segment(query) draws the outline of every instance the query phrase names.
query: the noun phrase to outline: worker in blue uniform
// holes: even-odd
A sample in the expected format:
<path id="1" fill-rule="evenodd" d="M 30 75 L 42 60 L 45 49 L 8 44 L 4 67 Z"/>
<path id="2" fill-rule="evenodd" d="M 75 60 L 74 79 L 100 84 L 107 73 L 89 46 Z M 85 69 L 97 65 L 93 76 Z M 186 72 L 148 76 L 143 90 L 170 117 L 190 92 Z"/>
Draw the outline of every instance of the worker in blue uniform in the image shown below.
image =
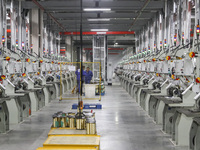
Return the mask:
<path id="1" fill-rule="evenodd" d="M 77 83 L 79 94 L 80 92 L 80 69 L 77 69 L 77 71 L 75 73 L 77 77 Z M 82 77 L 81 79 L 82 83 L 82 87 L 85 80 L 86 71 L 85 70 L 85 66 L 83 66 L 82 69 Z"/>
<path id="2" fill-rule="evenodd" d="M 88 66 L 86 72 L 85 70 L 86 73 L 85 78 L 85 82 L 86 84 L 90 84 L 90 83 L 92 79 L 93 75 L 92 70 L 91 72 L 89 67 Z"/>

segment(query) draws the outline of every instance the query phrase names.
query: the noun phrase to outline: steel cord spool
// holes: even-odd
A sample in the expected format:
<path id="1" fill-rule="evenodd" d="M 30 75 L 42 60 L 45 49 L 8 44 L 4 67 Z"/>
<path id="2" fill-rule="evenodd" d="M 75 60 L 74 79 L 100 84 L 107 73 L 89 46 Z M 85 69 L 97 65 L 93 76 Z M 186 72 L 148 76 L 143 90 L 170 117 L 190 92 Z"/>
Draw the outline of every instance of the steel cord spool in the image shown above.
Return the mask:
<path id="1" fill-rule="evenodd" d="M 57 116 L 58 123 L 58 127 L 61 127 L 62 126 L 61 121 L 62 116 L 60 115 Z"/>
<path id="2" fill-rule="evenodd" d="M 68 116 L 69 120 L 69 127 L 71 128 L 75 128 L 75 116 L 70 115 Z"/>
<path id="3" fill-rule="evenodd" d="M 84 130 L 85 128 L 85 124 L 86 120 L 85 122 L 85 117 L 80 117 L 82 118 L 76 118 L 76 129 L 79 130 Z"/>
<path id="4" fill-rule="evenodd" d="M 66 117 L 67 119 L 66 113 L 62 113 L 61 120 L 61 127 L 65 128 L 66 127 L 67 127 Z"/>
<path id="5" fill-rule="evenodd" d="M 59 127 L 58 119 L 56 114 L 55 114 L 51 117 L 53 117 L 53 127 L 57 128 L 58 127 Z"/>
<path id="6" fill-rule="evenodd" d="M 86 133 L 92 135 L 96 134 L 96 120 L 94 118 L 90 118 L 86 120 Z"/>

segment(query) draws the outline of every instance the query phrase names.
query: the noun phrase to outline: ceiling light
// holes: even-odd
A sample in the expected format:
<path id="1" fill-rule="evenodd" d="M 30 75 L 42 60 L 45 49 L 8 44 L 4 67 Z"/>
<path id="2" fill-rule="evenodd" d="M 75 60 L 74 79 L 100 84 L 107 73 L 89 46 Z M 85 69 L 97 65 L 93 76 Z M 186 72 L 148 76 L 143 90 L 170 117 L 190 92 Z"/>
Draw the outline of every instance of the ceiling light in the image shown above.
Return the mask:
<path id="1" fill-rule="evenodd" d="M 108 31 L 108 29 L 91 29 L 91 31 Z"/>
<path id="2" fill-rule="evenodd" d="M 85 8 L 82 10 L 87 11 L 111 11 L 111 8 Z"/>
<path id="3" fill-rule="evenodd" d="M 110 21 L 110 19 L 103 18 L 100 18 L 96 19 L 88 19 L 88 21 Z"/>
<path id="4" fill-rule="evenodd" d="M 115 43 L 115 45 L 118 45 L 118 43 Z"/>

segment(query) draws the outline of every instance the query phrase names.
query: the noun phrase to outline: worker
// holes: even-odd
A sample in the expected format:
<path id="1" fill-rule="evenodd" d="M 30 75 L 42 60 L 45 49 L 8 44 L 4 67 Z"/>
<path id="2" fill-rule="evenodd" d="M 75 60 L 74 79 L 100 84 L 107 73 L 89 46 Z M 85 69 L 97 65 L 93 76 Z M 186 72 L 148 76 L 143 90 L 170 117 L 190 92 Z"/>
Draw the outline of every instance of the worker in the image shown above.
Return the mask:
<path id="1" fill-rule="evenodd" d="M 89 67 L 87 67 L 85 78 L 85 82 L 86 84 L 90 84 L 91 81 L 93 76 L 92 70 L 91 72 Z"/>
<path id="2" fill-rule="evenodd" d="M 80 69 L 77 69 L 77 71 L 75 73 L 77 77 L 77 83 L 79 94 L 80 92 Z M 81 79 L 82 83 L 82 87 L 85 80 L 86 71 L 85 70 L 85 66 L 83 66 L 82 69 L 82 77 Z"/>

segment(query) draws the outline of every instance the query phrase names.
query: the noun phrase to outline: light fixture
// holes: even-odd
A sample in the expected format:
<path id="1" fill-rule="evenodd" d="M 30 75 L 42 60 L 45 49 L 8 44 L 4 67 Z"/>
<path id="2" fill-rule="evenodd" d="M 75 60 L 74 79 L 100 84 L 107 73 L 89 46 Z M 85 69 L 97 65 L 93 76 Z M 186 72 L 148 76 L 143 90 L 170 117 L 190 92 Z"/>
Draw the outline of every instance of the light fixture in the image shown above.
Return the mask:
<path id="1" fill-rule="evenodd" d="M 118 45 L 118 43 L 115 43 L 115 45 Z"/>
<path id="2" fill-rule="evenodd" d="M 110 21 L 110 19 L 104 18 L 99 18 L 95 19 L 88 19 L 88 21 Z"/>
<path id="3" fill-rule="evenodd" d="M 87 11 L 111 11 L 111 8 L 85 8 L 82 10 Z"/>
<path id="4" fill-rule="evenodd" d="M 107 29 L 91 29 L 91 31 L 104 31 L 104 32 L 109 30 Z"/>

